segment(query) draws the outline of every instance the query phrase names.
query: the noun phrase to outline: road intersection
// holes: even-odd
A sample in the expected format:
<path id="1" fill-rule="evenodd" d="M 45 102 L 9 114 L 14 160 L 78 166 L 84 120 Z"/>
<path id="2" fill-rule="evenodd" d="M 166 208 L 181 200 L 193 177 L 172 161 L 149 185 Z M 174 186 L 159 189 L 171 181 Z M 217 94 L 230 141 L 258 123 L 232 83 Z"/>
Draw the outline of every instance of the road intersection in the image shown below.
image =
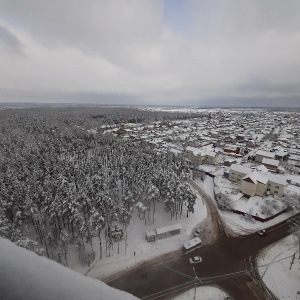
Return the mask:
<path id="1" fill-rule="evenodd" d="M 206 202 L 208 211 L 207 217 L 211 219 L 216 237 L 210 245 L 204 245 L 199 249 L 187 255 L 179 251 L 175 251 L 145 262 L 127 271 L 122 272 L 105 281 L 111 286 L 126 291 L 142 299 L 169 299 L 189 289 L 194 288 L 195 284 L 199 286 L 212 285 L 217 286 L 223 290 L 234 299 L 241 299 L 250 300 L 257 299 L 261 300 L 266 299 L 277 299 L 266 286 L 259 275 L 256 259 L 259 254 L 268 246 L 276 242 L 290 234 L 290 225 L 287 220 L 268 228 L 268 235 L 260 236 L 256 233 L 241 236 L 237 236 L 222 220 L 215 205 L 210 197 L 194 182 L 188 182 L 199 192 Z M 200 264 L 195 265 L 191 265 L 189 261 L 190 258 L 197 255 L 201 256 L 203 260 Z M 294 217 L 299 218 L 299 213 Z M 197 280 L 194 279 L 196 274 Z"/>

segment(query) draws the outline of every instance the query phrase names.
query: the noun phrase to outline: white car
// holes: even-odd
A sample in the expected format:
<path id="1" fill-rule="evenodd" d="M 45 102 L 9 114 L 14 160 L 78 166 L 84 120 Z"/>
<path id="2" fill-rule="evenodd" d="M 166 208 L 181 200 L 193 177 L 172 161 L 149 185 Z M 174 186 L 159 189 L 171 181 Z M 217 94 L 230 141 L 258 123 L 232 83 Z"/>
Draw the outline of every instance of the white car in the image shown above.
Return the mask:
<path id="1" fill-rule="evenodd" d="M 256 233 L 261 236 L 262 236 L 268 233 L 266 231 L 265 229 L 262 230 L 260 230 Z"/>
<path id="2" fill-rule="evenodd" d="M 189 259 L 189 260 L 191 264 L 196 264 L 202 262 L 202 258 L 200 256 L 196 256 Z"/>

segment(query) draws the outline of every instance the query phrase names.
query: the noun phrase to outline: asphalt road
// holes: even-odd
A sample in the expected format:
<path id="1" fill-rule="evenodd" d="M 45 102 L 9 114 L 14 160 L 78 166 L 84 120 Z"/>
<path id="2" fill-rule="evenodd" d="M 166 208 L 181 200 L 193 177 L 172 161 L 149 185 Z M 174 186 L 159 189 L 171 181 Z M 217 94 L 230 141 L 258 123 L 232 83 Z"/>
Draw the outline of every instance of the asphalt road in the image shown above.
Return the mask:
<path id="1" fill-rule="evenodd" d="M 106 281 L 109 285 L 118 289 L 126 291 L 142 299 L 170 299 L 184 291 L 201 285 L 214 285 L 219 287 L 226 292 L 234 299 L 257 299 L 261 300 L 266 299 L 276 299 L 276 297 L 270 292 L 261 279 L 257 271 L 256 258 L 259 253 L 266 247 L 289 235 L 289 223 L 284 221 L 267 229 L 267 234 L 264 236 L 260 236 L 256 233 L 242 236 L 235 236 L 226 230 L 228 229 L 221 219 L 210 199 L 206 199 L 208 206 L 211 207 L 210 215 L 218 224 L 215 229 L 218 231 L 218 237 L 212 244 L 203 246 L 199 249 L 189 254 L 184 254 L 180 251 L 176 251 L 146 262 L 128 271 L 116 275 Z M 197 255 L 201 256 L 203 260 L 201 263 L 192 265 L 189 261 L 189 258 Z M 205 193 L 205 198 L 210 198 Z M 299 213 L 295 216 L 299 219 Z M 194 279 L 196 274 L 198 279 Z"/>

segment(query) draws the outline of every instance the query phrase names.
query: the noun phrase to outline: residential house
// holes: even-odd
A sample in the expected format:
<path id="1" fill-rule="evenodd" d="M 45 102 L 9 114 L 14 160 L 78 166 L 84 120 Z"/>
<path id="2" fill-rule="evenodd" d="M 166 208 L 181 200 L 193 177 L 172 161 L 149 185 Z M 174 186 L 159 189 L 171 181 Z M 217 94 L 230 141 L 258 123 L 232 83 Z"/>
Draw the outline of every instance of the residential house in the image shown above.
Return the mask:
<path id="1" fill-rule="evenodd" d="M 233 136 L 225 136 L 224 138 L 224 142 L 228 143 L 232 143 L 235 142 L 235 137 Z"/>
<path id="2" fill-rule="evenodd" d="M 275 154 L 276 153 L 267 151 L 259 150 L 256 152 L 255 161 L 260 162 L 262 162 L 263 158 L 275 159 Z"/>
<path id="3" fill-rule="evenodd" d="M 217 163 L 217 157 L 218 157 L 216 152 L 204 152 L 201 154 L 201 158 L 202 162 L 201 160 L 202 163 L 216 165 Z"/>
<path id="4" fill-rule="evenodd" d="M 254 171 L 250 168 L 239 165 L 231 165 L 229 172 L 229 176 L 228 179 L 237 183 L 241 183 L 240 190 L 243 194 L 250 196 L 258 195 L 259 196 L 263 196 L 267 191 L 273 195 L 278 195 L 280 198 L 283 194 L 285 185 L 286 185 L 286 178 L 283 176 L 271 174 L 266 171 L 263 165 L 256 167 L 258 168 Z M 264 171 L 265 172 L 258 172 L 257 169 Z"/>
<path id="5" fill-rule="evenodd" d="M 285 185 L 286 185 L 286 179 L 284 176 L 278 175 L 274 175 L 270 174 L 269 181 L 268 180 L 267 190 L 268 190 L 270 194 L 279 196 L 280 198 L 283 194 Z"/>
<path id="6" fill-rule="evenodd" d="M 184 152 L 186 157 L 191 161 L 197 163 L 197 164 L 201 164 L 202 159 L 201 156 L 201 149 L 200 149 L 193 147 L 187 146 L 189 147 L 186 147 Z"/>
<path id="7" fill-rule="evenodd" d="M 275 152 L 275 157 L 277 160 L 284 161 L 288 160 L 289 153 L 284 151 L 279 151 L 281 150 Z"/>
<path id="8" fill-rule="evenodd" d="M 240 147 L 235 145 L 225 145 L 223 149 L 224 152 L 226 153 L 239 154 L 240 152 Z"/>
<path id="9" fill-rule="evenodd" d="M 241 179 L 246 175 L 251 173 L 252 171 L 252 169 L 248 167 L 243 166 L 234 164 L 232 164 L 229 170 L 229 175 L 228 179 L 235 182 L 239 184 L 241 183 Z"/>
<path id="10" fill-rule="evenodd" d="M 269 159 L 264 157 L 262 160 L 262 164 L 267 168 L 268 168 L 269 171 L 275 172 L 277 173 L 278 171 L 279 161 L 274 159 Z"/>
<path id="11" fill-rule="evenodd" d="M 268 169 L 263 165 L 258 165 L 256 168 L 256 170 L 260 172 L 261 173 L 266 173 L 264 174 L 268 173 Z"/>
<path id="12" fill-rule="evenodd" d="M 267 190 L 268 177 L 265 176 L 261 174 L 256 171 L 253 172 L 247 175 L 242 178 L 241 183 L 240 191 L 244 194 L 250 196 L 258 195 L 259 196 L 263 196 L 264 194 Z"/>
<path id="13" fill-rule="evenodd" d="M 216 165 L 217 163 L 217 157 L 218 157 L 216 152 L 204 151 L 198 148 L 196 148 L 188 146 L 185 150 L 185 156 L 190 160 L 195 163 L 200 164 L 204 163 L 207 164 L 211 164 Z"/>

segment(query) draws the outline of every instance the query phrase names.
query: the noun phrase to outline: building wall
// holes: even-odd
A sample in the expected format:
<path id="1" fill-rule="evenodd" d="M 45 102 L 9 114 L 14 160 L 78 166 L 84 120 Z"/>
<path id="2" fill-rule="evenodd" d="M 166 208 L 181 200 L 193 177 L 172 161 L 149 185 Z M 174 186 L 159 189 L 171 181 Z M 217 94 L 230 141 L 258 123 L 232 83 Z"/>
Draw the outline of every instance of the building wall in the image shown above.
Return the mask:
<path id="1" fill-rule="evenodd" d="M 204 163 L 216 165 L 217 163 L 217 156 L 213 157 L 208 155 L 204 155 L 202 161 L 202 163 Z"/>
<path id="2" fill-rule="evenodd" d="M 162 239 L 170 237 L 177 234 L 180 234 L 180 229 L 175 229 L 177 230 L 172 230 L 167 232 L 161 233 L 156 235 L 156 239 Z"/>
<path id="3" fill-rule="evenodd" d="M 229 180 L 233 181 L 237 183 L 241 183 L 241 179 L 247 174 L 236 171 L 229 170 Z"/>
<path id="4" fill-rule="evenodd" d="M 264 184 L 260 182 L 258 182 L 256 188 L 256 195 L 257 195 L 262 197 L 267 190 L 267 184 Z"/>
<path id="5" fill-rule="evenodd" d="M 262 164 L 267 168 L 272 171 L 277 172 L 277 166 L 272 165 L 264 163 Z"/>
<path id="6" fill-rule="evenodd" d="M 280 198 L 283 194 L 284 190 L 284 185 L 277 183 L 276 183 L 269 181 L 268 184 L 268 189 L 270 192 L 270 194 L 279 196 Z"/>
<path id="7" fill-rule="evenodd" d="M 263 158 L 264 158 L 262 155 L 256 154 L 255 158 L 255 162 L 256 161 L 261 163 Z"/>
<path id="8" fill-rule="evenodd" d="M 240 191 L 244 194 L 248 195 L 249 196 L 254 196 L 256 191 L 256 184 L 255 184 L 251 182 L 245 181 L 247 180 L 242 180 L 241 183 Z"/>

